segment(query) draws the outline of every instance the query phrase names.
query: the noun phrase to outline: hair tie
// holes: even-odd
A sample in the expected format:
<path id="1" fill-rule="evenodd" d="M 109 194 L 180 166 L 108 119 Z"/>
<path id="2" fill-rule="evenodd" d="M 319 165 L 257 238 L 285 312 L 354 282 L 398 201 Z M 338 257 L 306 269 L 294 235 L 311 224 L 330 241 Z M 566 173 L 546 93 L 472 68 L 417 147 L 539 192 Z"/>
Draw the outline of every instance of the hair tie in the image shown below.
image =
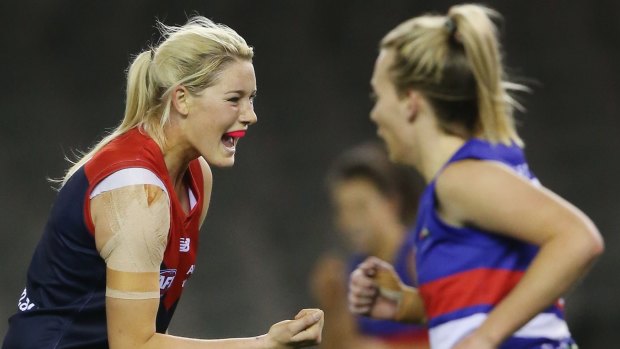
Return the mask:
<path id="1" fill-rule="evenodd" d="M 452 18 L 448 16 L 444 25 L 446 29 L 450 36 L 454 35 L 454 34 L 456 31 L 456 25 Z"/>

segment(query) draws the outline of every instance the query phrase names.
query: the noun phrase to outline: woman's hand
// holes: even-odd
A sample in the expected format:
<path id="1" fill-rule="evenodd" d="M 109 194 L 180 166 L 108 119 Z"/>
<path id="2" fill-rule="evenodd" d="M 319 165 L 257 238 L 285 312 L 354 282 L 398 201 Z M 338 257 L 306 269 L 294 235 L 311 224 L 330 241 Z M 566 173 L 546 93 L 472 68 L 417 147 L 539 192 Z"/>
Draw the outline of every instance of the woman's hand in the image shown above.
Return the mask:
<path id="1" fill-rule="evenodd" d="M 264 337 L 266 344 L 266 348 L 273 349 L 278 349 L 301 348 L 316 345 L 320 343 L 324 321 L 324 315 L 322 310 L 316 309 L 303 309 L 296 315 L 294 320 L 285 320 L 272 325 L 269 331 Z"/>
<path id="2" fill-rule="evenodd" d="M 415 323 L 422 323 L 426 321 L 424 304 L 418 290 L 403 284 L 398 275 L 390 264 L 375 257 L 369 257 L 355 269 L 351 275 L 349 286 L 349 310 L 354 314 L 369 316 L 373 318 Z"/>
<path id="3" fill-rule="evenodd" d="M 352 272 L 349 284 L 349 309 L 353 314 L 364 315 L 379 319 L 395 319 L 398 311 L 398 300 L 402 295 L 402 283 L 390 264 L 382 260 L 375 257 L 369 257 Z"/>

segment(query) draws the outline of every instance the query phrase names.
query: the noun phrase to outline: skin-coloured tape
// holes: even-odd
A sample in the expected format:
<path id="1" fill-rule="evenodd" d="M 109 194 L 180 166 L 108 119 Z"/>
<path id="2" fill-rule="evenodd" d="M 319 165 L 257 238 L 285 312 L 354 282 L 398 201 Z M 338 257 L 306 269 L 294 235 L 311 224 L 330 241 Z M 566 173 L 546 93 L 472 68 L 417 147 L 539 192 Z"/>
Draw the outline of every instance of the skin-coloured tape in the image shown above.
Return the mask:
<path id="1" fill-rule="evenodd" d="M 106 286 L 106 297 L 124 299 L 138 300 L 149 299 L 156 299 L 160 298 L 160 294 L 159 290 L 155 291 L 142 292 L 117 290 Z"/>
<path id="2" fill-rule="evenodd" d="M 100 250 L 100 254 L 109 269 L 126 272 L 158 272 L 162 261 L 167 242 L 170 223 L 169 203 L 166 195 L 159 187 L 152 185 L 133 185 L 113 190 L 99 195 L 92 200 L 91 206 L 93 209 L 97 242 L 103 241 L 103 245 Z"/>

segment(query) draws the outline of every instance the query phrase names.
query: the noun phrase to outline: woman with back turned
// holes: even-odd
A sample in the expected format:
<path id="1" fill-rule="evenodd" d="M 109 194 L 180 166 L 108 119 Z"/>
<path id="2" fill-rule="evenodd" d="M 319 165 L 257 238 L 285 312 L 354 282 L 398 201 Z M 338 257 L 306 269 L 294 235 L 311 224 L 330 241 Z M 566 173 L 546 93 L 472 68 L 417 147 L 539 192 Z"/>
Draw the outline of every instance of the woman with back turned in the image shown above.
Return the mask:
<path id="1" fill-rule="evenodd" d="M 420 201 L 415 233 L 415 241 L 418 288 L 406 287 L 398 280 L 389 264 L 376 258 L 368 258 L 351 274 L 349 303 L 350 311 L 379 318 L 428 323 L 432 349 L 541 348 L 571 348 L 575 345 L 563 316 L 562 296 L 588 269 L 604 248 L 602 238 L 593 223 L 578 209 L 541 185 L 528 167 L 522 149 L 523 143 L 516 132 L 512 115 L 514 103 L 508 90 L 523 88 L 507 81 L 502 65 L 496 29 L 491 19 L 497 13 L 478 5 L 459 5 L 451 8 L 447 15 L 427 15 L 414 18 L 399 25 L 383 38 L 371 82 L 377 99 L 370 118 L 377 124 L 379 136 L 386 142 L 392 160 L 414 166 L 426 180 L 427 186 Z"/>
<path id="2" fill-rule="evenodd" d="M 253 109 L 256 81 L 252 62 L 253 50 L 234 30 L 201 17 L 195 17 L 182 27 L 161 26 L 164 39 L 159 45 L 139 54 L 128 69 L 126 112 L 121 125 L 68 170 L 29 268 L 26 286 L 19 301 L 17 314 L 10 318 L 9 328 L 2 349 L 94 348 L 219 348 L 297 348 L 313 345 L 320 341 L 323 318 L 321 310 L 304 309 L 293 319 L 274 324 L 266 335 L 250 338 L 203 340 L 177 337 L 167 334 L 167 329 L 186 283 L 195 269 L 199 228 L 206 215 L 212 184 L 211 166 L 232 167 L 239 140 L 257 119 Z"/>

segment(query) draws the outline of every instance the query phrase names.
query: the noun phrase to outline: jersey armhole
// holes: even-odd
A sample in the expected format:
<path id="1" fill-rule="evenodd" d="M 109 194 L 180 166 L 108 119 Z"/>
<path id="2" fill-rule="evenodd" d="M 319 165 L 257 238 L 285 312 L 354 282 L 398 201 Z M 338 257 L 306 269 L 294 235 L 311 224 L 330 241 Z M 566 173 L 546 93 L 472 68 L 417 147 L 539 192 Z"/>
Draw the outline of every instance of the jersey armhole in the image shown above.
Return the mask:
<path id="1" fill-rule="evenodd" d="M 90 209 L 90 200 L 99 195 L 105 192 L 121 188 L 127 186 L 145 184 L 154 185 L 160 188 L 165 192 L 169 202 L 170 202 L 170 198 L 168 190 L 163 182 L 155 173 L 148 169 L 140 167 L 132 167 L 121 169 L 103 178 L 87 195 L 84 207 L 84 217 L 86 228 L 94 238 L 95 230 L 94 222 L 92 220 Z"/>
<path id="2" fill-rule="evenodd" d="M 132 185 L 147 184 L 159 186 L 169 197 L 169 194 L 162 180 L 155 175 L 152 171 L 144 168 L 126 168 L 115 172 L 106 177 L 97 184 L 91 192 L 89 196 L 89 200 L 105 192 Z"/>

